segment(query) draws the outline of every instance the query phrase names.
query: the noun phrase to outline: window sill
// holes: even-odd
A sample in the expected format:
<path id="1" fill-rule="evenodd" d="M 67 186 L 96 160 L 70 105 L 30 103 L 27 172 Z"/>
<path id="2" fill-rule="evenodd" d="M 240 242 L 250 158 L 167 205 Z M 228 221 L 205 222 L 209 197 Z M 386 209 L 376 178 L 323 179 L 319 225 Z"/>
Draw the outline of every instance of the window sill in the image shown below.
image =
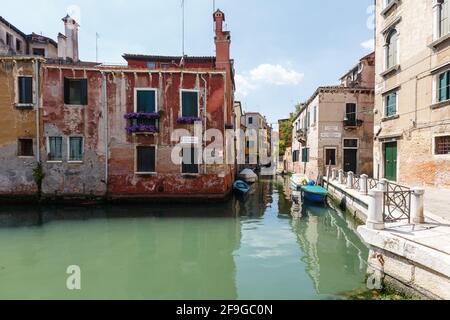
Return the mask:
<path id="1" fill-rule="evenodd" d="M 400 115 L 396 114 L 398 115 L 388 116 L 381 119 L 381 122 L 385 122 L 395 120 L 400 118 Z"/>
<path id="2" fill-rule="evenodd" d="M 55 161 L 57 160 L 50 160 L 52 161 L 47 161 L 47 163 L 52 164 L 59 164 L 64 162 L 61 160 Z"/>
<path id="3" fill-rule="evenodd" d="M 34 109 L 34 104 L 26 104 L 16 103 L 15 106 L 18 109 Z"/>
<path id="4" fill-rule="evenodd" d="M 30 160 L 28 159 L 33 159 L 35 158 L 34 155 L 26 156 L 19 155 L 17 156 L 19 159 Z"/>
<path id="5" fill-rule="evenodd" d="M 386 17 L 391 10 L 394 6 L 399 4 L 399 0 L 394 0 L 389 4 L 382 10 L 380 14 L 384 17 Z"/>
<path id="6" fill-rule="evenodd" d="M 135 175 L 140 176 L 155 176 L 158 174 L 155 172 L 148 173 L 142 172 L 135 172 Z"/>
<path id="7" fill-rule="evenodd" d="M 429 47 L 436 50 L 439 47 L 450 39 L 450 33 L 446 34 L 448 35 L 445 35 L 434 41 L 429 45 Z"/>
<path id="8" fill-rule="evenodd" d="M 385 78 L 386 77 L 392 74 L 397 72 L 400 68 L 400 65 L 398 64 L 394 66 L 389 68 L 380 74 L 380 76 Z"/>
<path id="9" fill-rule="evenodd" d="M 431 105 L 430 108 L 432 110 L 434 110 L 442 108 L 449 106 L 450 106 L 450 100 L 446 100 L 446 101 L 439 102 Z"/>
<path id="10" fill-rule="evenodd" d="M 187 178 L 196 178 L 200 176 L 200 173 L 182 173 L 182 177 Z"/>
<path id="11" fill-rule="evenodd" d="M 64 107 L 69 108 L 78 108 L 85 107 L 88 105 L 73 104 L 64 104 Z"/>
<path id="12" fill-rule="evenodd" d="M 68 161 L 68 164 L 84 164 L 84 161 Z"/>

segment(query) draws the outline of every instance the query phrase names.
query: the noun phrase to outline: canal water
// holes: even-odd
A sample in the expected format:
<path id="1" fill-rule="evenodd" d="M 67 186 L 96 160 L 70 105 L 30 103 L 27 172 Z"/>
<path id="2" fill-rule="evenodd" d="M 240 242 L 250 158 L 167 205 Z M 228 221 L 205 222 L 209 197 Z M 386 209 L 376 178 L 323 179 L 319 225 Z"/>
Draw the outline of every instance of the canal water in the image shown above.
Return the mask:
<path id="1" fill-rule="evenodd" d="M 163 206 L 108 206 L 84 208 L 54 207 L 0 207 L 0 299 L 306 299 L 339 299 L 352 290 L 364 288 L 368 250 L 357 235 L 355 222 L 330 207 L 300 206 L 292 202 L 288 181 L 279 178 L 271 181 L 262 181 L 253 187 L 252 194 L 246 199 L 236 199 L 220 205 Z M 81 291 L 71 291 L 66 288 L 67 268 L 72 265 L 79 266 L 81 271 Z"/>

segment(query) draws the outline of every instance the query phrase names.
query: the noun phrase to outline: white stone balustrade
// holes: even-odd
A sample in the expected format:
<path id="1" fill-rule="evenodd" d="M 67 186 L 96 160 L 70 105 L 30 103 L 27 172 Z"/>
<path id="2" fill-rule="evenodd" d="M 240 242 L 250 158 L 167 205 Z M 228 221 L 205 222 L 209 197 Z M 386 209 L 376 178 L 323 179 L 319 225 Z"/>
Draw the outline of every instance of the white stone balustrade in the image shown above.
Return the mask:
<path id="1" fill-rule="evenodd" d="M 378 183 L 378 187 L 377 189 L 381 191 L 386 192 L 388 191 L 388 180 L 385 179 L 381 179 Z"/>
<path id="2" fill-rule="evenodd" d="M 366 195 L 367 195 L 369 190 L 368 185 L 368 175 L 364 174 L 360 176 L 360 190 L 359 190 L 361 194 Z"/>
<path id="3" fill-rule="evenodd" d="M 424 200 L 425 190 L 420 188 L 414 188 L 410 191 L 412 191 L 411 198 L 411 221 L 415 224 L 421 224 L 425 223 L 424 204 Z"/>
<path id="4" fill-rule="evenodd" d="M 354 178 L 354 173 L 352 172 L 348 172 L 347 179 L 347 188 L 349 189 L 353 189 L 354 180 L 355 176 Z"/>
<path id="5" fill-rule="evenodd" d="M 341 169 L 340 168 L 338 175 L 338 183 L 342 185 L 344 182 L 344 171 Z"/>
<path id="6" fill-rule="evenodd" d="M 385 230 L 384 215 L 384 192 L 381 190 L 370 190 L 369 193 L 368 219 L 366 224 L 367 228 L 375 230 Z"/>
<path id="7" fill-rule="evenodd" d="M 332 172 L 331 180 L 334 181 L 337 179 L 337 170 L 338 169 L 334 168 L 333 167 Z"/>

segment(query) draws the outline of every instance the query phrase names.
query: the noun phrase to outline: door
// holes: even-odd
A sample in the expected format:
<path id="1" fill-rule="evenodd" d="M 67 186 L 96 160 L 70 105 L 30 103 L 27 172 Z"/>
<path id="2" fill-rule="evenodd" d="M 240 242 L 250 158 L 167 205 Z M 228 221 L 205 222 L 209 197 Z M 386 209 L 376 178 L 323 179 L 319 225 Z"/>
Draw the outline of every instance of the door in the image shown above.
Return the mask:
<path id="1" fill-rule="evenodd" d="M 397 142 L 393 142 L 391 143 L 386 143 L 384 146 L 384 155 L 385 159 L 384 163 L 385 171 L 385 179 L 392 181 L 397 181 Z"/>
<path id="2" fill-rule="evenodd" d="M 350 172 L 356 173 L 357 171 L 357 149 L 344 149 L 344 171 L 346 172 Z"/>

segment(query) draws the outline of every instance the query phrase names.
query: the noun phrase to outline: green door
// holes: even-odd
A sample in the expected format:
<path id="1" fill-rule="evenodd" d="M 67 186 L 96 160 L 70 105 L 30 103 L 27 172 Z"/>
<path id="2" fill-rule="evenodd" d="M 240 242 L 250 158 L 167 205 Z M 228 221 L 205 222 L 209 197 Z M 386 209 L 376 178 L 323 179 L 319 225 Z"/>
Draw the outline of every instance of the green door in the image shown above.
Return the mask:
<path id="1" fill-rule="evenodd" d="M 384 148 L 385 164 L 385 178 L 391 181 L 397 181 L 397 142 L 394 142 L 390 143 L 386 143 Z"/>

